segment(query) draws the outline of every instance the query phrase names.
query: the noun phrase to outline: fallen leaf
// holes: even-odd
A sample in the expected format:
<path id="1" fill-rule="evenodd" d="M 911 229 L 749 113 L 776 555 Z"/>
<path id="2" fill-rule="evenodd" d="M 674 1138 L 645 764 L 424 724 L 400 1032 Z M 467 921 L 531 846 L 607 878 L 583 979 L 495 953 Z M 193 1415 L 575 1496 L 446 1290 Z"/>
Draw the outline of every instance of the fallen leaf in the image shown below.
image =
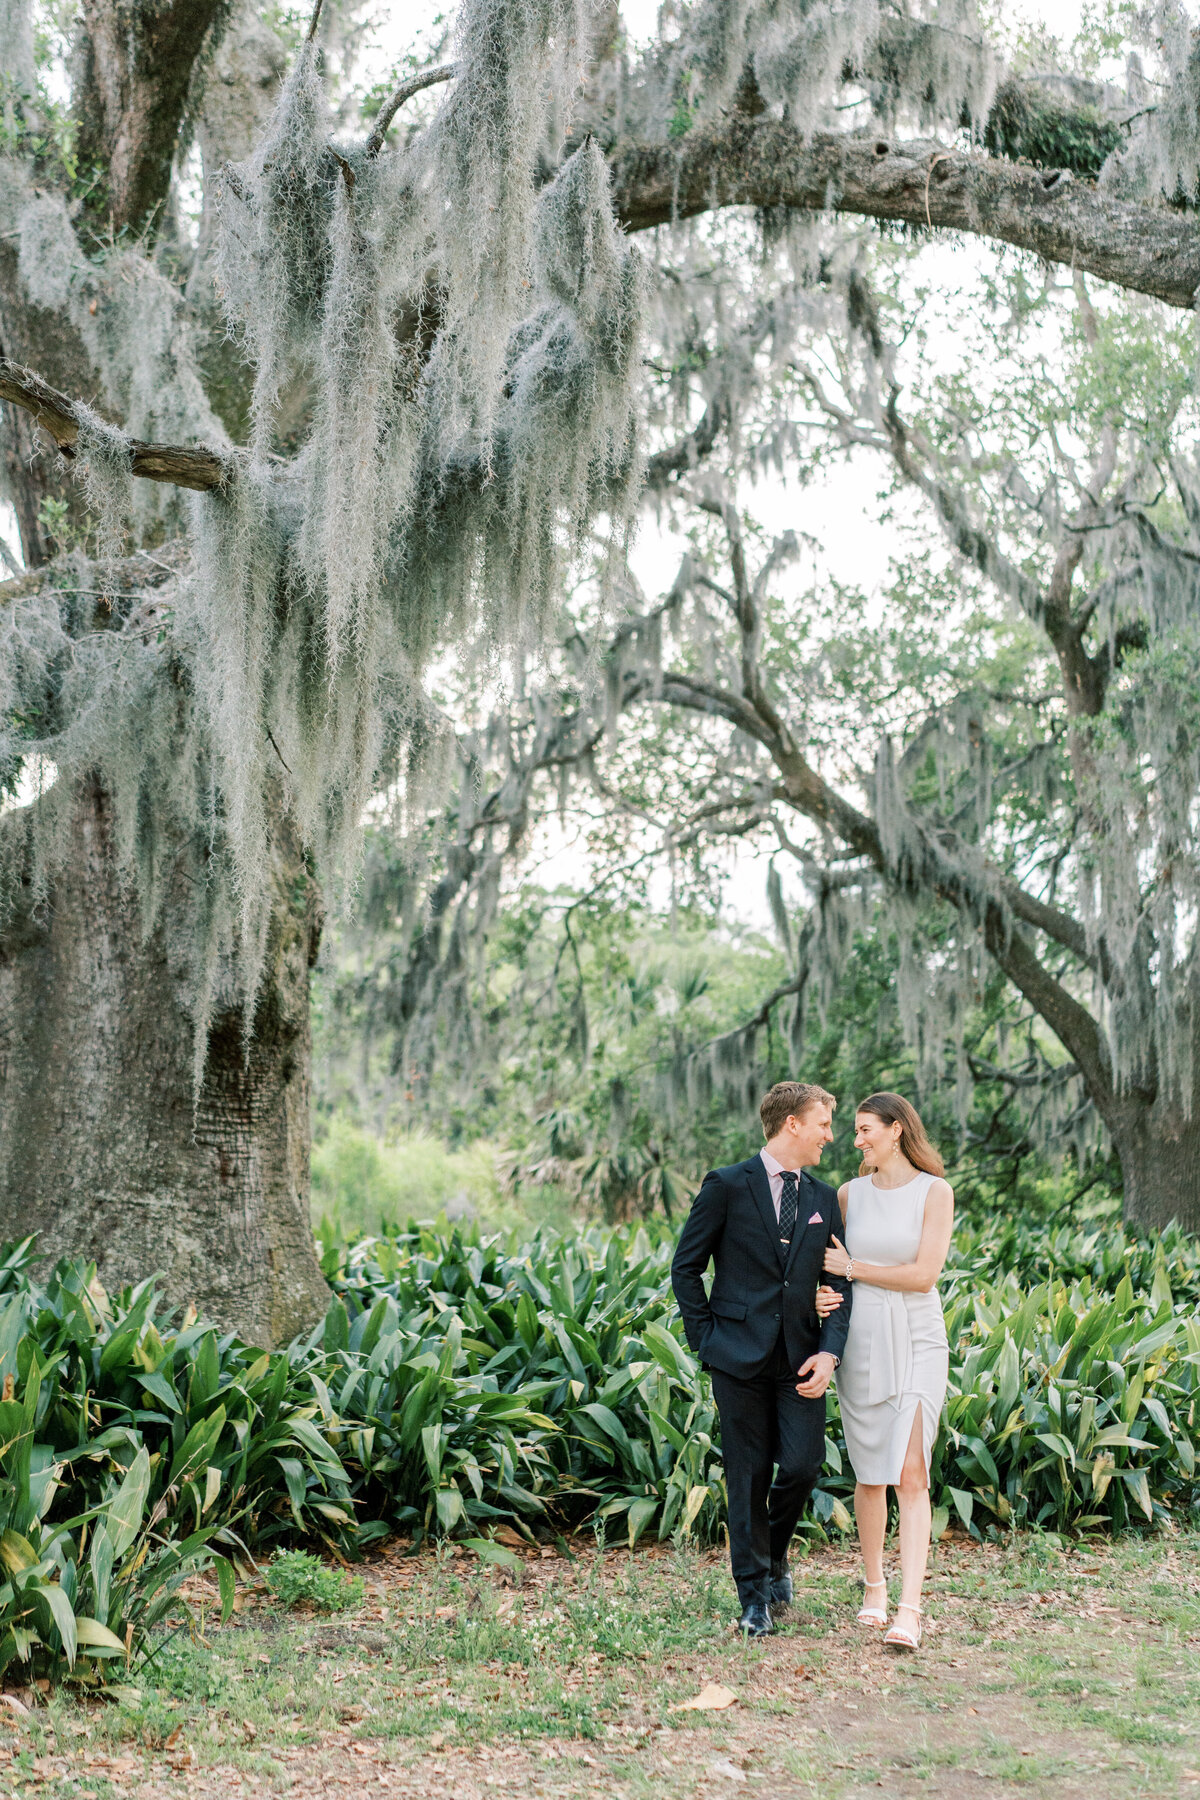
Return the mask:
<path id="1" fill-rule="evenodd" d="M 967 1710 L 969 1714 L 978 1715 L 978 1709 L 972 1706 L 968 1706 Z"/>
<path id="2" fill-rule="evenodd" d="M 442 1606 L 435 1609 L 435 1618 L 451 1620 L 457 1616 L 457 1609 L 452 1606 Z"/>
<path id="3" fill-rule="evenodd" d="M 698 1694 L 686 1701 L 674 1705 L 670 1710 L 721 1710 L 735 1703 L 738 1695 L 719 1684 L 707 1682 Z"/>
<path id="4" fill-rule="evenodd" d="M 711 1761 L 709 1767 L 711 1773 L 735 1781 L 745 1781 L 747 1777 L 744 1771 L 738 1768 L 727 1758 L 722 1758 Z"/>
<path id="5" fill-rule="evenodd" d="M 5 1705 L 18 1714 L 27 1714 L 29 1709 L 15 1694 L 5 1692 L 0 1697 Z"/>
<path id="6" fill-rule="evenodd" d="M 429 1741 L 430 1748 L 435 1750 L 441 1748 L 445 1742 L 445 1735 L 441 1732 L 436 1732 L 431 1737 Z"/>
<path id="7" fill-rule="evenodd" d="M 183 1735 L 184 1727 L 182 1723 L 174 1728 L 166 1739 L 164 1745 L 165 1749 L 170 1750 L 179 1742 Z"/>
<path id="8" fill-rule="evenodd" d="M 257 1729 L 254 1723 L 247 1719 L 242 1722 L 242 1729 L 246 1743 L 253 1742 L 257 1735 Z"/>
<path id="9" fill-rule="evenodd" d="M 511 1526 L 502 1525 L 493 1532 L 495 1540 L 511 1548 L 518 1549 L 528 1548 L 527 1542 Z"/>

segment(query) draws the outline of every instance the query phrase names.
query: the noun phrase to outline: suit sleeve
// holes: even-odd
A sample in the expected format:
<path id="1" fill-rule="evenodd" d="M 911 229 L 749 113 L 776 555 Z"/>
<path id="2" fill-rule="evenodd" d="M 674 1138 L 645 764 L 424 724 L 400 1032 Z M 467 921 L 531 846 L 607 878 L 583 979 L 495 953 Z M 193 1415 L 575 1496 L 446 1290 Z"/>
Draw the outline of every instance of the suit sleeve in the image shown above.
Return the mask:
<path id="1" fill-rule="evenodd" d="M 842 1294 L 844 1303 L 821 1323 L 818 1350 L 839 1358 L 843 1357 L 853 1301 L 853 1283 L 843 1278 L 823 1273 L 818 1279 Z M 844 1225 L 835 1190 L 826 1245 L 830 1248 L 835 1235 L 844 1239 Z"/>
<path id="2" fill-rule="evenodd" d="M 724 1182 L 716 1172 L 708 1172 L 693 1202 L 680 1236 L 671 1266 L 672 1285 L 682 1318 L 689 1347 L 698 1354 L 705 1333 L 713 1320 L 702 1278 L 724 1231 L 727 1213 L 727 1190 Z"/>

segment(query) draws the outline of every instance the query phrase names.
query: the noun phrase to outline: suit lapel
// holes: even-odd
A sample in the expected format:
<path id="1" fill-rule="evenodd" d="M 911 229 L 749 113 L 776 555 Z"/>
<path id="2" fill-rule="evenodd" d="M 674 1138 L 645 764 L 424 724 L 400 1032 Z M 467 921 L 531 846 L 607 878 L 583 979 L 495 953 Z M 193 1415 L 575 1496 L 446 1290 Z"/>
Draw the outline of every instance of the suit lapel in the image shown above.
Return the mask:
<path id="1" fill-rule="evenodd" d="M 771 1196 L 768 1176 L 760 1156 L 756 1155 L 750 1161 L 746 1169 L 746 1180 L 772 1242 L 782 1265 L 784 1261 L 784 1252 L 780 1237 L 779 1226 Z M 795 1248 L 795 1233 L 792 1248 Z"/>
<path id="2" fill-rule="evenodd" d="M 815 1190 L 806 1169 L 801 1174 L 798 1193 L 797 1218 L 785 1264 L 785 1273 L 790 1271 L 801 1241 L 809 1227 L 809 1221 L 813 1212 L 821 1210 Z M 819 1227 L 813 1226 L 815 1232 Z"/>

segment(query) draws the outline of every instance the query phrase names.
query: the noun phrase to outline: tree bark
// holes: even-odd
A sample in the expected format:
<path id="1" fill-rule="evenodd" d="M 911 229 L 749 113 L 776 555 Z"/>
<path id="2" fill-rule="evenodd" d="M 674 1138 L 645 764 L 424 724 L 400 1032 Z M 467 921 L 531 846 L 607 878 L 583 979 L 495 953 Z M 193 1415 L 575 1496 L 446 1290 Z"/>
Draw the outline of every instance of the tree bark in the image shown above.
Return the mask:
<path id="1" fill-rule="evenodd" d="M 1116 1117 L 1107 1121 L 1123 1174 L 1123 1216 L 1126 1223 L 1149 1232 L 1160 1231 L 1174 1220 L 1188 1232 L 1200 1233 L 1200 1107 L 1187 1119 L 1179 1109 L 1147 1104 L 1134 1095 L 1121 1100 Z"/>
<path id="2" fill-rule="evenodd" d="M 113 233 L 145 227 L 165 202 L 196 65 L 211 31 L 220 27 L 225 9 L 221 0 L 175 0 L 175 4 L 129 3 L 125 0 L 81 0 L 84 25 L 73 105 L 80 132 L 80 155 L 106 172 L 101 197 Z"/>
<path id="3" fill-rule="evenodd" d="M 252 1039 L 246 1046 L 241 1009 L 231 1001 L 217 1005 L 198 1099 L 193 1089 L 193 1026 L 188 1007 L 190 956 L 173 920 L 195 914 L 194 884 L 205 879 L 197 858 L 180 846 L 155 928 L 145 937 L 137 900 L 116 865 L 110 805 L 101 789 L 82 790 L 73 813 L 70 854 L 48 901 L 10 920 L 0 943 L 0 1208 L 8 1233 L 36 1231 L 42 1253 L 92 1258 L 108 1288 L 156 1273 L 167 1296 L 262 1346 L 280 1344 L 317 1319 L 330 1298 L 317 1263 L 309 1220 L 310 1061 L 309 976 L 320 932 L 319 894 L 285 822 L 276 832 L 276 904 Z"/>

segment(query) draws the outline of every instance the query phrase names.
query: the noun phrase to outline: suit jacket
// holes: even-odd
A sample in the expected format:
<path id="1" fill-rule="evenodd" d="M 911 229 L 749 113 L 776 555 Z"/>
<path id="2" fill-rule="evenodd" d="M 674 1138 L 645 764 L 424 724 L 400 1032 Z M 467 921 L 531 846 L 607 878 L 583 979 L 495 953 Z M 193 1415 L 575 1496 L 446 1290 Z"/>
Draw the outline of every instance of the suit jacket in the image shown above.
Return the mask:
<path id="1" fill-rule="evenodd" d="M 841 1358 L 849 1325 L 852 1283 L 823 1274 L 824 1253 L 834 1234 L 844 1230 L 834 1188 L 803 1170 L 799 1186 L 797 1218 L 789 1250 L 782 1245 L 764 1162 L 758 1154 L 744 1162 L 708 1173 L 690 1208 L 672 1263 L 672 1282 L 689 1345 L 705 1364 L 746 1380 L 766 1368 L 782 1330 L 793 1369 L 819 1350 Z M 815 1310 L 816 1288 L 823 1279 L 843 1293 L 843 1305 L 821 1322 Z M 715 1271 L 711 1294 L 706 1295 L 702 1278 L 711 1258 Z"/>

